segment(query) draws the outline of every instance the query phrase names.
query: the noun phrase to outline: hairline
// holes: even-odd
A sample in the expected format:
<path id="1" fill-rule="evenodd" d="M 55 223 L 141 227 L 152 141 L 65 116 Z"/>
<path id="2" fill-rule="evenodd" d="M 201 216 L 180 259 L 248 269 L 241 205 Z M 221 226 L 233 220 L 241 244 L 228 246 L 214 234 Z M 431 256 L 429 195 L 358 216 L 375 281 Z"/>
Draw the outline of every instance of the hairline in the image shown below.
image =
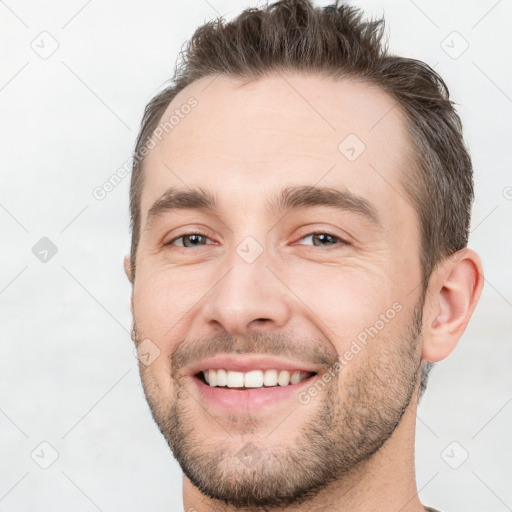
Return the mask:
<path id="1" fill-rule="evenodd" d="M 428 242 L 423 236 L 423 220 L 421 204 L 412 193 L 406 182 L 407 177 L 413 177 L 413 186 L 419 186 L 421 193 L 425 194 L 424 182 L 419 175 L 424 167 L 424 156 L 414 120 L 398 98 L 390 91 L 370 77 L 364 77 L 356 74 L 325 72 L 318 70 L 286 69 L 285 71 L 298 76 L 313 76 L 321 79 L 330 78 L 336 81 L 350 81 L 359 85 L 367 85 L 376 91 L 383 93 L 394 102 L 394 106 L 398 108 L 406 136 L 405 146 L 406 150 L 403 156 L 405 168 L 400 170 L 399 177 L 399 183 L 403 192 L 415 211 L 417 225 L 420 237 L 418 255 L 422 273 L 423 288 L 426 288 L 429 279 L 434 267 L 430 266 L 426 258 L 427 253 L 426 246 Z M 167 111 L 175 100 L 179 98 L 185 90 L 202 79 L 222 77 L 232 78 L 236 84 L 236 89 L 280 73 L 274 68 L 260 75 L 225 72 L 207 74 L 197 78 L 175 93 L 162 109 L 162 111 L 146 139 L 151 139 L 155 131 L 162 121 Z M 141 200 L 144 188 L 147 169 L 146 162 L 149 154 L 140 159 L 136 167 L 138 174 L 135 190 L 136 208 L 138 216 L 137 235 L 137 240 L 133 241 L 133 229 L 131 245 L 136 249 L 131 255 L 132 276 L 135 277 L 136 265 L 136 255 L 141 235 L 142 221 Z M 410 169 L 410 173 L 406 172 Z"/>

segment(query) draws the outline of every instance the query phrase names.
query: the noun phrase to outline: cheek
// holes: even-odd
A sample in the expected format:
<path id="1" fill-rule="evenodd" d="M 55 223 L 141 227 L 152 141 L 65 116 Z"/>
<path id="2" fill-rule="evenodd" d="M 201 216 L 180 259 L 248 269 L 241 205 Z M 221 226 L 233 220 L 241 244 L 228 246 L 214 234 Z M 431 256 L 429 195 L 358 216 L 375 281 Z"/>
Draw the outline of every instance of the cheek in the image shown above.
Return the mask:
<path id="1" fill-rule="evenodd" d="M 173 330 L 185 316 L 191 312 L 204 296 L 205 292 L 205 282 L 197 271 L 178 269 L 165 269 L 153 271 L 148 271 L 144 269 L 138 274 L 133 296 L 136 321 L 148 336 L 152 335 L 156 339 L 169 338 Z"/>
<path id="2" fill-rule="evenodd" d="M 177 286 L 167 277 L 161 273 L 149 273 L 140 271 L 133 294 L 133 314 L 139 342 L 139 365 L 141 376 L 148 391 L 156 397 L 172 393 L 172 380 L 169 374 L 169 359 L 170 355 L 183 336 L 179 329 L 179 321 L 185 313 L 183 299 L 187 292 L 181 287 Z M 149 351 L 151 362 L 147 365 L 143 355 Z"/>
<path id="3" fill-rule="evenodd" d="M 301 309 L 312 321 L 336 346 L 338 353 L 345 350 L 347 345 L 362 332 L 367 328 L 373 326 L 379 319 L 381 314 L 385 314 L 391 309 L 389 316 L 393 315 L 393 305 L 400 296 L 390 281 L 381 270 L 353 266 L 335 267 L 317 265 L 313 273 L 311 268 L 307 271 L 301 272 L 300 277 L 289 272 L 287 281 L 291 288 L 301 300 Z"/>
<path id="4" fill-rule="evenodd" d="M 342 369 L 339 383 L 341 396 L 347 396 L 347 386 L 352 384 L 361 389 L 366 388 L 368 393 L 380 396 L 387 392 L 392 393 L 397 385 L 397 379 L 400 375 L 408 380 L 411 375 L 410 362 L 412 356 L 413 339 L 408 336 L 408 320 L 406 311 L 401 306 L 389 309 L 375 320 L 367 324 L 348 340 L 344 340 L 337 348 L 339 355 L 339 362 Z"/>

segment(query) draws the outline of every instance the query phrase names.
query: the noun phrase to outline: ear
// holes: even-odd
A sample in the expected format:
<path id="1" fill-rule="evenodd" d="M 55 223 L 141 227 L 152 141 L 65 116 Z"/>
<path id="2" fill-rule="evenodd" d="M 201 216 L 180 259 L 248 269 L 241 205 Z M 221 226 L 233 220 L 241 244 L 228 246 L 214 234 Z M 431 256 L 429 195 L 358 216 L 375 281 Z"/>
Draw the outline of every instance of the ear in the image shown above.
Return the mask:
<path id="1" fill-rule="evenodd" d="M 436 269 L 430 279 L 427 294 L 426 307 L 424 313 L 422 358 L 427 361 L 436 362 L 446 358 L 455 348 L 465 330 L 481 294 L 484 280 L 481 261 L 477 253 L 469 248 L 465 248 L 447 257 Z"/>
<path id="2" fill-rule="evenodd" d="M 124 263 L 123 261 L 124 266 L 124 270 L 127 277 L 131 284 L 132 283 L 133 284 L 132 274 L 131 261 L 129 256 L 127 254 L 124 258 Z"/>

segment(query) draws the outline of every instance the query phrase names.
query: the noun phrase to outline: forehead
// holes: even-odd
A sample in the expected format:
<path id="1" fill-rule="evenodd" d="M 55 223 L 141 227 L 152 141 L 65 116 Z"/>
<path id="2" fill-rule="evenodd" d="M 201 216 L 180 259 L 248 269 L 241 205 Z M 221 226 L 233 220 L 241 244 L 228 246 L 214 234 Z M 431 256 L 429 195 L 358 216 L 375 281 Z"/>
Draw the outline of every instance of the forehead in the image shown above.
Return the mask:
<path id="1" fill-rule="evenodd" d="M 171 103 L 162 117 L 161 124 L 168 122 L 168 129 L 147 156 L 144 167 L 146 175 L 141 201 L 142 224 L 153 203 L 171 186 L 207 188 L 222 199 L 240 208 L 248 207 L 285 185 L 321 183 L 326 186 L 342 187 L 358 195 L 371 199 L 376 205 L 393 210 L 411 208 L 400 181 L 404 174 L 411 171 L 409 160 L 410 143 L 403 113 L 392 97 L 376 86 L 356 80 L 337 80 L 311 75 L 279 72 L 247 83 L 224 75 L 204 77 L 182 90 Z"/>

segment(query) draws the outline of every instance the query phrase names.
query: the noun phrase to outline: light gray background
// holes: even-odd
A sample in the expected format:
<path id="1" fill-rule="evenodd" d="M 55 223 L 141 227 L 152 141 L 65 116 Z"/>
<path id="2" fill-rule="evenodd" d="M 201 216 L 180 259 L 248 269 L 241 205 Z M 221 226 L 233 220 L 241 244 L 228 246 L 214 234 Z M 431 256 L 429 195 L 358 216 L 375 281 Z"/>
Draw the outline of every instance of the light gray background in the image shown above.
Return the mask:
<path id="1" fill-rule="evenodd" d="M 230 18 L 252 3 L 232 0 L 193 0 L 188 2 L 91 0 L 36 2 L 8 0 L 0 2 L 2 57 L 0 74 L 1 142 L 0 229 L 2 242 L 0 273 L 1 405 L 2 458 L 0 484 L 0 511 L 181 511 L 181 471 L 152 419 L 144 399 L 130 337 L 129 285 L 122 271 L 122 258 L 129 248 L 128 213 L 128 177 L 101 202 L 91 195 L 130 157 L 144 105 L 171 76 L 180 46 L 202 22 L 221 14 Z M 470 326 L 455 352 L 432 371 L 430 385 L 420 406 L 417 433 L 417 479 L 422 501 L 446 511 L 503 511 L 512 509 L 512 442 L 510 437 L 512 414 L 511 351 L 512 297 L 511 253 L 512 177 L 510 167 L 512 97 L 511 42 L 512 1 L 506 0 L 459 2 L 392 0 L 363 2 L 368 13 L 386 15 L 391 47 L 399 53 L 426 61 L 444 76 L 461 113 L 476 172 L 476 197 L 470 246 L 480 252 L 487 275 L 483 295 Z M 43 236 L 54 242 L 59 252 L 42 263 L 31 250 Z M 47 470 L 39 466 L 52 462 L 53 449 L 59 457 Z M 58 43 L 55 53 L 46 55 Z"/>

